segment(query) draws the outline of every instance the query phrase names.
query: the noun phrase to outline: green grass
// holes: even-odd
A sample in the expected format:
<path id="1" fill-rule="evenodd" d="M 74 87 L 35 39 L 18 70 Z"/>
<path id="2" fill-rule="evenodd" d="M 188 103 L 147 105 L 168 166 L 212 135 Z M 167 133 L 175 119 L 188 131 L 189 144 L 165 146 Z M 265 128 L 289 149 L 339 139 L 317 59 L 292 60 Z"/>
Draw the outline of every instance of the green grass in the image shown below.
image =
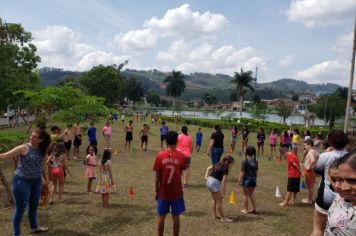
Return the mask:
<path id="1" fill-rule="evenodd" d="M 70 161 L 69 166 L 74 176 L 68 176 L 65 188 L 69 192 L 65 194 L 65 203 L 39 207 L 39 223 L 50 227 L 49 233 L 43 235 L 134 235 L 157 235 L 154 193 L 154 174 L 152 167 L 156 153 L 160 150 L 159 127 L 152 123 L 149 138 L 149 151 L 146 153 L 139 150 L 139 140 L 138 133 L 141 125 L 135 125 L 133 146 L 131 152 L 123 152 L 125 136 L 121 122 L 115 122 L 113 126 L 112 148 L 119 150 L 118 154 L 113 156 L 113 174 L 118 183 L 117 192 L 110 195 L 110 201 L 111 207 L 107 209 L 101 208 L 101 198 L 99 194 L 90 195 L 86 194 L 86 182 L 82 160 Z M 202 128 L 204 134 L 202 148 L 200 153 L 193 152 L 190 181 L 191 186 L 184 191 L 186 211 L 181 217 L 181 235 L 302 235 L 306 235 L 311 232 L 313 219 L 313 205 L 306 206 L 299 203 L 292 207 L 280 208 L 277 204 L 282 200 L 274 197 L 277 184 L 284 195 L 287 178 L 285 162 L 277 166 L 274 161 L 259 158 L 259 173 L 256 192 L 259 215 L 244 215 L 240 212 L 242 204 L 242 191 L 237 182 L 241 158 L 237 158 L 235 163 L 229 175 L 229 181 L 227 185 L 227 192 L 235 191 L 237 204 L 233 205 L 228 203 L 228 196 L 222 201 L 226 216 L 236 219 L 233 223 L 222 223 L 218 221 L 211 220 L 210 202 L 211 196 L 205 185 L 204 175 L 206 168 L 210 163 L 210 158 L 205 154 L 212 129 Z M 0 229 L 1 235 L 11 235 L 11 219 L 13 208 L 0 208 Z M 9 181 L 12 177 L 13 171 L 12 161 L 6 161 L 0 163 Z M 166 235 L 172 235 L 172 222 L 171 217 L 166 217 Z M 103 124 L 97 124 L 100 154 L 102 153 L 104 141 L 99 133 Z M 23 220 L 22 229 L 25 236 L 29 231 L 28 219 L 26 215 Z M 230 143 L 230 134 L 229 130 L 224 130 L 226 151 Z M 133 198 L 127 197 L 128 186 L 132 186 L 137 196 Z M 189 126 L 189 131 L 194 140 L 198 126 Z M 85 157 L 84 149 L 88 143 L 85 135 L 84 143 L 81 147 L 81 158 Z M 297 198 L 298 203 L 307 194 L 303 189 Z M 178 129 L 175 124 L 169 123 L 168 127 L 172 130 Z M 251 134 L 251 145 L 256 143 L 255 134 Z M 270 147 L 265 146 L 267 155 Z M 2 186 L 0 184 L 0 193 L 3 194 Z M 240 150 L 240 141 L 238 146 Z"/>

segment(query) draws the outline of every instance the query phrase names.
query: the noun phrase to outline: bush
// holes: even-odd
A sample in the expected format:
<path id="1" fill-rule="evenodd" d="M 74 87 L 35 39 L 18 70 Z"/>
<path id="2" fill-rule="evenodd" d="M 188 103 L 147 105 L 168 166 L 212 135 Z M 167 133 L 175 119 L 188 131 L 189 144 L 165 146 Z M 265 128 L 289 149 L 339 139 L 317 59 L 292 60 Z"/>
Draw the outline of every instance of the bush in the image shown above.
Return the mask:
<path id="1" fill-rule="evenodd" d="M 17 132 L 5 132 L 0 134 L 0 152 L 2 153 L 7 151 L 24 142 L 25 142 L 28 136 L 25 132 L 21 133 Z"/>

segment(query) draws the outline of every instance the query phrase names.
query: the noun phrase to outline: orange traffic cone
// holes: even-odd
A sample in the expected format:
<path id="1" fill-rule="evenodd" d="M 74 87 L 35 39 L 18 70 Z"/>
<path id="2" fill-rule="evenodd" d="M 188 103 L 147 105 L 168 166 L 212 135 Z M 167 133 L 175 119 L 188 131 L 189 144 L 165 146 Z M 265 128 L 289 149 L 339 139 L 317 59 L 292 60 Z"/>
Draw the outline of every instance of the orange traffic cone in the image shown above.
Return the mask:
<path id="1" fill-rule="evenodd" d="M 136 193 L 134 191 L 132 187 L 129 187 L 128 192 L 128 196 L 131 197 L 135 197 Z"/>
<path id="2" fill-rule="evenodd" d="M 229 202 L 231 204 L 236 204 L 236 201 L 234 191 L 232 191 L 230 195 Z"/>

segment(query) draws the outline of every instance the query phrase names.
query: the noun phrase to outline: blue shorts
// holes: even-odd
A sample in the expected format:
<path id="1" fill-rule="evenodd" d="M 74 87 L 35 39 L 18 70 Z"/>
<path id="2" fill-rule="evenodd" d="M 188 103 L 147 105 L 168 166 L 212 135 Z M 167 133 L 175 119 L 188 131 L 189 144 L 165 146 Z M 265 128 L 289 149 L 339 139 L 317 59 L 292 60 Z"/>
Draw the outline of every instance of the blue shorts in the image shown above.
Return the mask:
<path id="1" fill-rule="evenodd" d="M 256 187 L 256 179 L 254 178 L 244 178 L 242 184 L 242 186 L 246 188 L 251 187 Z"/>
<path id="2" fill-rule="evenodd" d="M 202 142 L 201 141 L 196 141 L 196 145 L 202 146 L 201 145 Z"/>
<path id="3" fill-rule="evenodd" d="M 206 184 L 208 189 L 212 192 L 221 192 L 221 182 L 218 180 L 212 177 L 209 177 Z"/>
<path id="4" fill-rule="evenodd" d="M 157 214 L 160 215 L 165 215 L 169 213 L 171 207 L 171 212 L 173 216 L 175 216 L 179 215 L 185 211 L 185 207 L 184 200 L 183 196 L 175 200 L 168 200 L 158 199 L 157 202 Z"/>

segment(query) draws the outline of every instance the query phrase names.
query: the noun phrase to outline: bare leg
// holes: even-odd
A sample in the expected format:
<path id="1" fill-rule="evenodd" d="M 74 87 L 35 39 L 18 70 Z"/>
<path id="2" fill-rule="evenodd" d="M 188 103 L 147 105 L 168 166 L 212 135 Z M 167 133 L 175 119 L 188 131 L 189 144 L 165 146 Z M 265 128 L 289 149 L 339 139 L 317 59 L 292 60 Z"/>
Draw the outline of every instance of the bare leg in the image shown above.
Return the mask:
<path id="1" fill-rule="evenodd" d="M 87 187 L 87 191 L 88 193 L 92 192 L 91 189 L 93 179 L 92 178 L 88 178 Z"/>
<path id="2" fill-rule="evenodd" d="M 180 217 L 179 215 L 175 216 L 172 215 L 173 223 L 173 235 L 175 236 L 179 236 L 180 226 Z"/>
<path id="3" fill-rule="evenodd" d="M 327 215 L 323 214 L 316 210 L 314 210 L 314 219 L 313 230 L 310 236 L 323 236 L 326 226 L 327 219 Z"/>
<path id="4" fill-rule="evenodd" d="M 243 188 L 244 196 L 244 209 L 241 210 L 245 210 L 246 214 L 247 213 L 248 207 L 248 203 L 249 193 L 248 188 L 243 187 L 245 188 Z"/>
<path id="5" fill-rule="evenodd" d="M 183 171 L 183 184 L 186 185 L 187 184 L 188 176 L 189 178 L 189 174 L 190 172 L 188 167 L 187 169 Z"/>
<path id="6" fill-rule="evenodd" d="M 249 188 L 249 195 L 252 205 L 253 208 L 252 209 L 255 213 L 256 211 L 256 197 L 254 193 L 255 188 L 254 187 L 250 187 L 252 188 Z"/>
<path id="7" fill-rule="evenodd" d="M 101 195 L 102 199 L 103 207 L 105 207 L 105 194 L 103 192 Z"/>
<path id="8" fill-rule="evenodd" d="M 158 217 L 158 236 L 163 236 L 164 232 L 164 227 L 166 215 L 162 215 Z"/>
<path id="9" fill-rule="evenodd" d="M 214 201 L 215 201 L 216 212 L 220 215 L 221 218 L 224 218 L 223 210 L 222 208 L 221 193 L 219 192 L 214 192 L 216 193 L 212 193 Z"/>
<path id="10" fill-rule="evenodd" d="M 280 206 L 284 206 L 288 205 L 292 194 L 292 192 L 287 192 L 285 199 L 283 202 L 278 205 Z"/>
<path id="11" fill-rule="evenodd" d="M 65 181 L 64 177 L 60 177 L 59 180 L 59 201 L 62 202 L 63 200 L 64 185 Z"/>
<path id="12" fill-rule="evenodd" d="M 211 205 L 213 212 L 213 219 L 216 219 L 217 218 L 216 207 L 216 203 L 214 199 L 214 197 L 211 203 Z M 212 195 L 213 197 L 213 192 Z"/>
<path id="13" fill-rule="evenodd" d="M 57 179 L 58 178 L 53 176 L 52 179 L 51 194 L 50 201 L 49 201 L 50 203 L 53 202 L 54 196 L 56 192 Z"/>

